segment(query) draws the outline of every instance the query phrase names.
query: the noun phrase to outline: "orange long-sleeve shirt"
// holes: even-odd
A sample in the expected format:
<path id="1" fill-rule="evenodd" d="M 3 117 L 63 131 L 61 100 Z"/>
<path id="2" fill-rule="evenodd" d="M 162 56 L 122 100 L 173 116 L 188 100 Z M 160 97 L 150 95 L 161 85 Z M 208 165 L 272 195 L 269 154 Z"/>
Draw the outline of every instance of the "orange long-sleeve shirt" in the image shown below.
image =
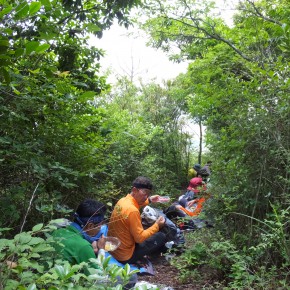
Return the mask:
<path id="1" fill-rule="evenodd" d="M 122 262 L 127 260 L 131 258 L 133 254 L 135 247 L 135 243 L 141 243 L 151 236 L 159 231 L 159 226 L 155 222 L 152 226 L 145 230 L 144 229 L 141 222 L 140 207 L 134 198 L 129 194 L 125 197 L 120 199 L 115 206 L 110 218 L 108 229 L 108 236 L 112 236 L 116 237 L 121 241 L 121 245 L 115 251 L 111 253 L 116 259 Z M 148 205 L 148 201 L 146 201 L 144 205 Z"/>

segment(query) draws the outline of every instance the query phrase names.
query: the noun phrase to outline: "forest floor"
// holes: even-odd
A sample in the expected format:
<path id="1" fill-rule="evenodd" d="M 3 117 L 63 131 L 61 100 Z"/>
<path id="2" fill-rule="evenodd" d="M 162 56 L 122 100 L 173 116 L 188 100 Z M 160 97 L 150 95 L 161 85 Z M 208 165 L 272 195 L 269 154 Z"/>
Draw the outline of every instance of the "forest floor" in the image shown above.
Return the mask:
<path id="1" fill-rule="evenodd" d="M 167 261 L 165 254 L 164 256 L 154 257 L 149 257 L 154 269 L 155 275 L 147 275 L 143 274 L 138 277 L 138 282 L 147 282 L 161 290 L 214 290 L 219 290 L 224 289 L 218 281 L 217 277 L 209 267 L 205 267 L 201 269 L 202 273 L 196 281 L 193 277 L 189 277 L 187 281 L 181 281 L 179 273 L 177 267 L 175 267 L 173 262 Z M 154 289 L 153 287 L 151 288 L 148 287 L 148 289 Z"/>
<path id="2" fill-rule="evenodd" d="M 198 275 L 199 280 L 192 277 L 188 277 L 187 281 L 181 280 L 179 270 L 174 264 L 175 259 L 172 259 L 173 254 L 169 253 L 162 254 L 164 255 L 150 256 L 149 260 L 152 264 L 154 271 L 154 275 L 145 274 L 139 275 L 138 280 L 139 282 L 144 281 L 148 283 L 152 284 L 156 286 L 161 290 L 187 290 L 216 289 L 224 289 L 218 281 L 218 277 L 213 269 L 209 267 L 205 266 L 199 269 L 202 273 L 202 275 Z"/>
<path id="3" fill-rule="evenodd" d="M 202 289 L 195 283 L 188 283 L 186 284 L 178 279 L 178 269 L 173 265 L 166 259 L 166 255 L 155 257 L 150 257 L 150 260 L 153 266 L 156 275 L 140 275 L 138 281 L 145 281 L 149 283 L 157 286 L 161 289 L 180 290 L 193 290 Z"/>

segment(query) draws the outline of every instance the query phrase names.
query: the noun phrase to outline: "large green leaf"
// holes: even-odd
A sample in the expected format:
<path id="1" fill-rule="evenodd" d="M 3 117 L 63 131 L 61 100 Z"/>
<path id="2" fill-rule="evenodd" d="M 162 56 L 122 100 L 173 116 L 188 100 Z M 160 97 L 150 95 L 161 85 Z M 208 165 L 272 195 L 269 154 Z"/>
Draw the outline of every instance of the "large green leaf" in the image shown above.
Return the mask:
<path id="1" fill-rule="evenodd" d="M 34 232 L 40 231 L 43 227 L 44 226 L 42 222 L 41 224 L 38 224 L 33 227 L 32 230 Z"/>
<path id="2" fill-rule="evenodd" d="M 88 91 L 84 93 L 79 97 L 80 101 L 85 101 L 93 99 L 93 98 L 96 94 L 96 92 L 92 91 Z"/>
<path id="3" fill-rule="evenodd" d="M 40 10 L 41 6 L 41 2 L 31 2 L 29 6 L 29 15 L 31 16 L 35 14 Z"/>
<path id="4" fill-rule="evenodd" d="M 42 44 L 38 46 L 35 50 L 36 52 L 41 53 L 45 52 L 48 48 L 49 50 L 50 44 L 44 43 L 46 44 Z"/>
<path id="5" fill-rule="evenodd" d="M 38 47 L 39 47 L 40 43 L 36 41 L 31 41 L 27 43 L 26 44 L 25 46 L 26 50 L 26 54 L 28 54 L 28 55 L 32 53 L 33 52 L 35 52 Z"/>
<path id="6" fill-rule="evenodd" d="M 11 80 L 10 74 L 9 73 L 6 68 L 2 67 L 3 68 L 0 68 L 0 70 L 2 74 L 4 77 L 6 83 L 9 84 Z M 0 66 L 1 66 L 1 60 L 0 62 Z M 8 62 L 7 64 L 9 64 Z"/>
<path id="7" fill-rule="evenodd" d="M 21 1 L 21 3 L 16 6 L 15 10 L 16 14 L 15 15 L 16 19 L 19 18 L 23 18 L 27 16 L 28 16 L 29 10 L 29 4 L 24 0 L 25 1 Z"/>
<path id="8" fill-rule="evenodd" d="M 12 10 L 13 9 L 12 5 L 9 5 L 7 6 L 0 11 L 0 18 L 3 18 L 4 15 L 9 14 Z"/>

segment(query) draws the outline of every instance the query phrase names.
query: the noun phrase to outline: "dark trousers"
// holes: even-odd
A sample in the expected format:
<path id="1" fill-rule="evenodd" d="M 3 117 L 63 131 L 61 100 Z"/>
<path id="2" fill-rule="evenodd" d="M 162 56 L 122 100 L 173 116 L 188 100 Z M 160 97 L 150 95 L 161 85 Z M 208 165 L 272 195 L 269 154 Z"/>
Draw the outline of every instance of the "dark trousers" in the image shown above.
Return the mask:
<path id="1" fill-rule="evenodd" d="M 166 236 L 163 232 L 159 232 L 144 241 L 143 243 L 135 245 L 135 249 L 132 256 L 129 260 L 121 262 L 124 264 L 128 263 L 131 264 L 136 262 L 146 255 L 153 254 L 151 253 L 161 252 L 166 242 L 167 241 Z"/>
<path id="2" fill-rule="evenodd" d="M 187 216 L 187 214 L 181 210 L 176 208 L 176 205 L 180 205 L 177 203 L 175 203 L 173 204 L 165 210 L 163 211 L 166 216 L 170 219 L 175 220 L 177 218 L 182 218 Z"/>

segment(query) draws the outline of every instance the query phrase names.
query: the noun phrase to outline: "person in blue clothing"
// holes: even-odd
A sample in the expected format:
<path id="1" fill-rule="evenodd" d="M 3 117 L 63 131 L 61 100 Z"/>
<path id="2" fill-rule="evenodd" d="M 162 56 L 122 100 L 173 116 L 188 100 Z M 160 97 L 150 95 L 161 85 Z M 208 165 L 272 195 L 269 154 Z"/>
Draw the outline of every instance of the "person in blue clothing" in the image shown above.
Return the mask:
<path id="1" fill-rule="evenodd" d="M 56 242 L 55 245 L 56 251 L 66 260 L 70 262 L 70 264 L 80 264 L 81 262 L 85 262 L 89 263 L 89 266 L 93 268 L 98 268 L 98 265 L 89 260 L 96 257 L 96 255 L 109 256 L 110 254 L 104 250 L 105 246 L 105 241 L 104 237 L 107 236 L 108 226 L 103 224 L 106 210 L 106 206 L 102 203 L 92 199 L 85 199 L 78 207 L 74 215 L 74 221 L 64 228 L 59 228 L 52 234 Z M 137 281 L 137 277 L 135 273 L 124 289 L 128 289 L 133 286 Z M 114 263 L 114 258 L 111 256 L 111 263 Z M 88 269 L 85 269 L 85 273 L 89 274 Z M 117 261 L 116 262 L 117 266 L 121 266 Z"/>
<path id="2" fill-rule="evenodd" d="M 57 252 L 61 254 L 65 260 L 69 261 L 72 264 L 78 264 L 82 262 L 88 262 L 92 258 L 96 258 L 96 253 L 104 255 L 104 246 L 105 242 L 101 235 L 106 234 L 106 228 L 101 226 L 104 219 L 104 215 L 106 211 L 106 206 L 99 202 L 91 199 L 87 199 L 79 205 L 74 215 L 74 221 L 64 228 L 60 228 L 53 233 L 54 240 L 59 241 L 55 246 Z M 98 266 L 92 264 L 91 266 L 95 268 Z"/>

